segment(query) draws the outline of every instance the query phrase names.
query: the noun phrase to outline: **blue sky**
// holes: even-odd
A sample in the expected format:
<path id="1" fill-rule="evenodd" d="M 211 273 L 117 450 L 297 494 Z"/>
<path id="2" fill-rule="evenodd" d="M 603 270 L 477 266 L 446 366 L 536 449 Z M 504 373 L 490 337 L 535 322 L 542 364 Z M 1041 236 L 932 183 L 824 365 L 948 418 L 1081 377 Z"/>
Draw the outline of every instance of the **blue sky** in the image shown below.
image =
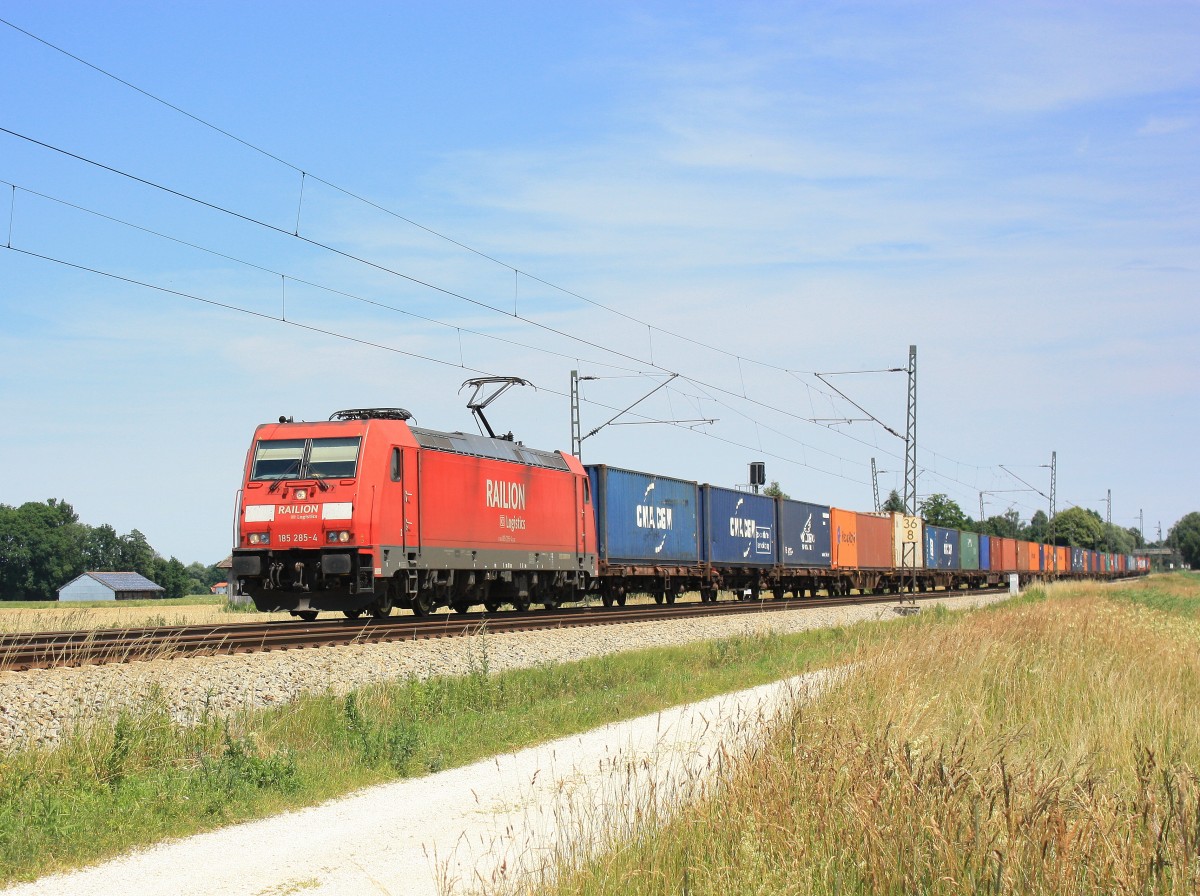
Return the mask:
<path id="1" fill-rule="evenodd" d="M 919 345 L 919 492 L 946 492 L 974 517 L 983 490 L 988 515 L 1014 507 L 1026 518 L 1047 503 L 1000 469 L 1001 463 L 1048 493 L 1050 451 L 1059 452 L 1058 502 L 1099 509 L 1111 488 L 1114 523 L 1134 526 L 1142 509 L 1150 537 L 1200 505 L 1196 463 L 1200 259 L 1200 7 L 1194 4 L 310 4 L 73 4 L 0 1 L 0 17 L 275 156 L 242 144 L 0 24 L 0 127 L 208 203 L 208 207 L 0 132 L 0 400 L 4 504 L 64 497 L 88 523 L 141 529 L 161 553 L 211 563 L 229 552 L 235 491 L 253 426 L 282 414 L 317 420 L 342 407 L 404 405 L 429 428 L 473 430 L 458 385 L 480 371 L 526 376 L 538 387 L 507 394 L 489 416 L 532 446 L 569 447 L 568 371 L 606 377 L 584 383 L 583 429 L 594 427 L 675 372 L 682 375 L 638 409 L 653 420 L 716 419 L 710 426 L 613 425 L 584 443 L 585 460 L 734 485 L 758 458 L 793 497 L 869 510 L 872 456 L 884 491 L 902 484 L 903 444 L 872 423 L 810 423 L 862 416 L 810 374 L 905 366 L 909 343 Z M 904 377 L 878 373 L 830 380 L 891 427 L 904 430 Z"/>

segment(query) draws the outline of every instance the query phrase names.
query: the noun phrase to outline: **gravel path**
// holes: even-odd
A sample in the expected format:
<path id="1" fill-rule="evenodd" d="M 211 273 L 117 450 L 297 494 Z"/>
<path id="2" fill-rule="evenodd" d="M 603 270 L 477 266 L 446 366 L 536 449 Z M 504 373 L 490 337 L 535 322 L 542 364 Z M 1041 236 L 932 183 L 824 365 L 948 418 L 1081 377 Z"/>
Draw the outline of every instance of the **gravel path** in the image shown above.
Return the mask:
<path id="1" fill-rule="evenodd" d="M 403 894 L 407 896 L 488 892 L 519 882 L 535 886 L 554 867 L 555 857 L 578 858 L 605 835 L 623 837 L 650 814 L 666 812 L 699 794 L 720 764 L 756 739 L 789 699 L 802 699 L 829 675 L 819 672 L 669 710 L 426 777 L 380 786 L 320 806 L 164 844 L 80 871 L 46 878 L 5 891 L 12 896 L 157 896 L 161 894 L 243 896 Z"/>
<path id="2" fill-rule="evenodd" d="M 19 672 L 0 672 L 0 752 L 28 745 L 53 745 L 74 723 L 111 716 L 120 709 L 143 707 L 151 694 L 158 694 L 178 722 L 188 723 L 205 710 L 228 714 L 246 708 L 284 704 L 307 692 L 344 692 L 374 682 L 398 678 L 468 673 L 485 661 L 491 671 L 571 661 L 628 650 L 672 645 L 764 631 L 791 632 L 895 617 L 891 604 L 775 612 L 744 616 L 638 623 L 552 631 L 283 651 L 260 654 L 167 660 Z M 983 605 L 1007 598 L 1005 591 L 983 597 L 954 597 L 935 601 L 954 608 Z"/>

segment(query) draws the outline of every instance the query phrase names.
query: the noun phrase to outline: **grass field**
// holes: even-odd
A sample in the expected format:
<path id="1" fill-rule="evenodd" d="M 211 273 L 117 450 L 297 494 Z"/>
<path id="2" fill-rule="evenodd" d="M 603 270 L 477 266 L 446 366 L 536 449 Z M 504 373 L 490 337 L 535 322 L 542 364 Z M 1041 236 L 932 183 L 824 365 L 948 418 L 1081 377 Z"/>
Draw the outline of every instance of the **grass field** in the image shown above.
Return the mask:
<path id="1" fill-rule="evenodd" d="M 316 803 L 368 785 L 447 768 L 628 717 L 773 680 L 834 662 L 873 629 L 822 630 L 795 637 L 769 636 L 730 639 L 677 648 L 645 651 L 494 675 L 487 674 L 486 637 L 479 639 L 474 673 L 465 677 L 406 681 L 363 689 L 345 697 L 311 696 L 284 707 L 244 713 L 226 722 L 215 717 L 182 729 L 152 700 L 140 710 L 76 732 L 56 750 L 30 750 L 9 754 L 0 763 L 0 881 L 27 879 L 98 860 L 135 846 Z"/>
<path id="2" fill-rule="evenodd" d="M 287 614 L 266 614 L 231 611 L 226 596 L 197 595 L 177 599 L 92 602 L 0 602 L 0 633 L 16 633 L 40 631 L 83 630 L 148 626 L 222 624 L 289 618 Z"/>
<path id="3" fill-rule="evenodd" d="M 1200 575 L 1171 575 L 1119 586 L 1061 585 L 941 624 L 890 627 L 877 639 L 860 641 L 853 674 L 792 716 L 756 753 L 734 762 L 709 799 L 670 818 L 652 819 L 632 842 L 615 843 L 582 869 L 562 865 L 557 882 L 543 881 L 533 891 L 566 894 L 962 894 L 1197 894 L 1200 887 Z"/>
<path id="4" fill-rule="evenodd" d="M 135 846 L 318 802 L 370 784 L 435 771 L 620 719 L 814 669 L 853 662 L 854 671 L 816 703 L 802 708 L 753 755 L 732 762 L 709 799 L 671 818 L 649 819 L 640 835 L 602 852 L 584 869 L 565 865 L 532 890 L 568 893 L 1196 893 L 1200 878 L 1200 703 L 1200 576 L 1171 576 L 1122 586 L 1060 586 L 986 610 L 957 614 L 933 607 L 910 619 L 782 636 L 738 638 L 490 676 L 483 638 L 471 676 L 368 687 L 347 697 L 313 696 L 291 705 L 180 729 L 156 703 L 74 734 L 58 750 L 13 752 L 0 761 L 0 880 L 10 881 L 86 864 Z"/>

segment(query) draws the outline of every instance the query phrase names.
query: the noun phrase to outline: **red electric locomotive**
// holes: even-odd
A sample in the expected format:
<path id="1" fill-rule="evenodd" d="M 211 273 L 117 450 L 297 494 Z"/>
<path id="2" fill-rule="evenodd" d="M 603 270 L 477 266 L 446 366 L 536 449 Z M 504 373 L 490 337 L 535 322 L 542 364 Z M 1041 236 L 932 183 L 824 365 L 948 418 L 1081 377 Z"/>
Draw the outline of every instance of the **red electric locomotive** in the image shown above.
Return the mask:
<path id="1" fill-rule="evenodd" d="M 285 610 L 309 620 L 322 610 L 339 610 L 352 618 L 367 612 L 383 617 L 394 607 L 407 607 L 422 616 L 445 604 L 463 613 L 478 603 L 493 611 L 505 602 L 523 610 L 535 602 L 549 606 L 581 597 L 597 570 L 595 518 L 588 478 L 577 458 L 564 453 L 534 450 L 510 439 L 426 430 L 409 424 L 410 414 L 401 408 L 337 411 L 328 422 L 305 423 L 286 420 L 258 427 L 247 460 L 238 510 L 238 543 L 233 552 L 233 573 L 259 610 Z"/>

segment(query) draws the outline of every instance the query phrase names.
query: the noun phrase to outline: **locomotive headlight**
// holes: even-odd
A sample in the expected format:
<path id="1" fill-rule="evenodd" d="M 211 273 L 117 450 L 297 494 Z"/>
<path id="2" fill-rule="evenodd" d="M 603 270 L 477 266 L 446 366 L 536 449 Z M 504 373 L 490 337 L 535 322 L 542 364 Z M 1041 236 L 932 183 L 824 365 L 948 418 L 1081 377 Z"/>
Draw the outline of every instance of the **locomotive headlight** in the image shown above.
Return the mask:
<path id="1" fill-rule="evenodd" d="M 340 542 L 345 543 L 350 540 L 350 533 L 347 531 L 340 532 L 338 537 Z"/>
<path id="2" fill-rule="evenodd" d="M 330 531 L 327 535 L 327 541 L 330 543 L 346 543 L 350 541 L 351 533 L 347 531 Z"/>
<path id="3" fill-rule="evenodd" d="M 249 543 L 253 545 L 269 544 L 270 540 L 269 533 L 250 533 L 248 537 Z"/>
<path id="4" fill-rule="evenodd" d="M 304 500 L 308 497 L 308 493 L 306 489 L 301 488 L 294 491 L 294 495 L 295 499 L 300 500 Z"/>

